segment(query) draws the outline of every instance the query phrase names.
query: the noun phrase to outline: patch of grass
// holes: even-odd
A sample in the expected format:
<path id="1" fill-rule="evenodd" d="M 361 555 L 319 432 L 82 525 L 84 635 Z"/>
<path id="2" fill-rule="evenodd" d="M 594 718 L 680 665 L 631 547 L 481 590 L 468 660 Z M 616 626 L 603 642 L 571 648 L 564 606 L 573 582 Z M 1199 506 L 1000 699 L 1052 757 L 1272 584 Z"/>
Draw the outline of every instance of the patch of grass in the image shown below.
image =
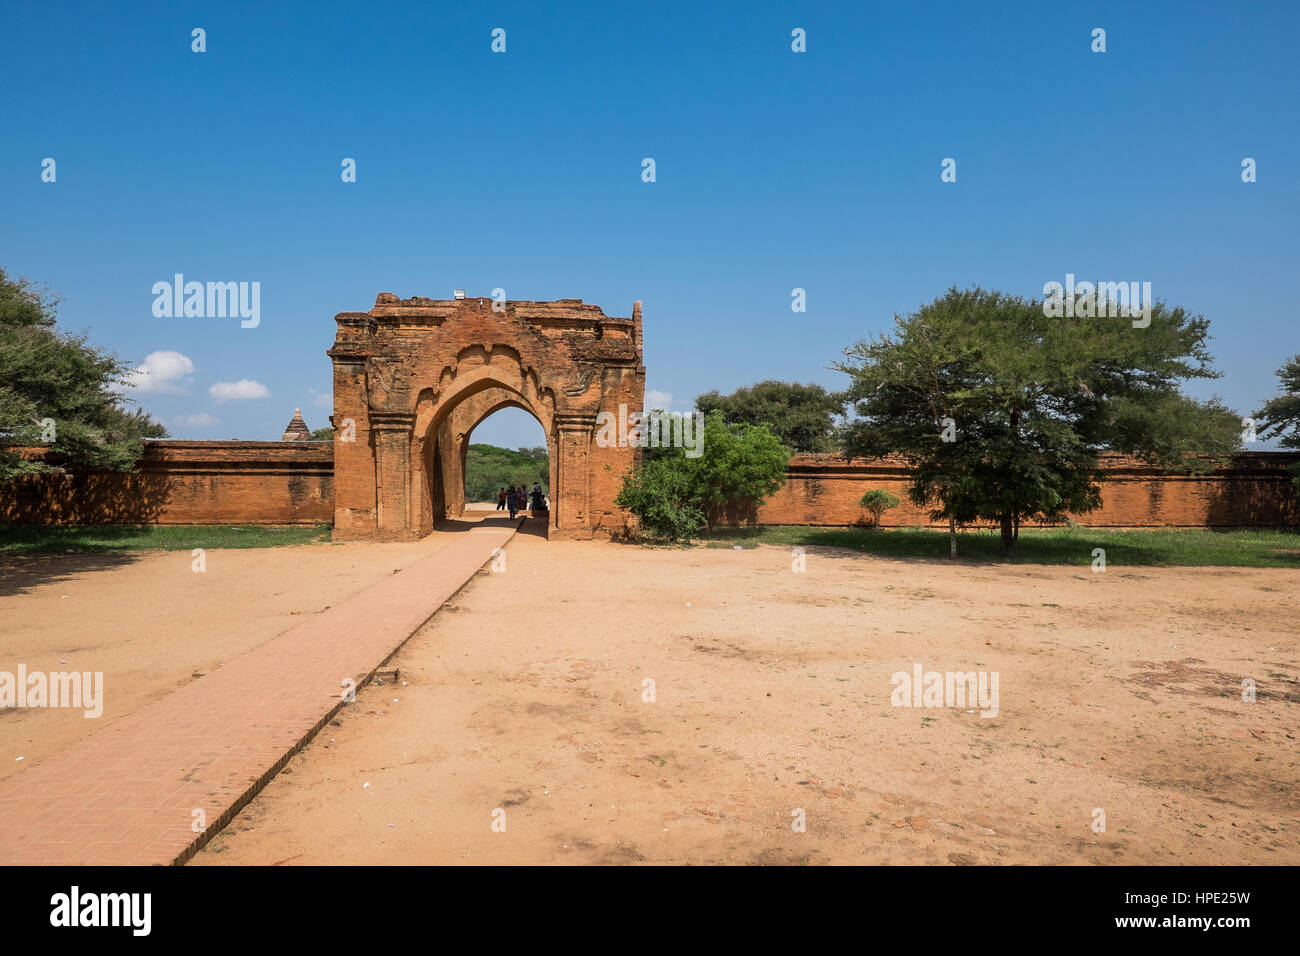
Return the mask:
<path id="1" fill-rule="evenodd" d="M 1112 530 L 1077 527 L 1023 528 L 1010 561 L 1021 564 L 1092 566 L 1094 548 L 1104 548 L 1108 573 L 1132 566 L 1199 566 L 1300 568 L 1300 531 L 1264 529 L 1158 529 Z M 947 530 L 906 528 L 880 530 L 794 526 L 767 526 L 752 528 L 716 528 L 699 536 L 697 542 L 715 547 L 729 543 L 835 547 L 883 557 L 948 560 L 949 544 Z M 1002 561 L 1000 538 L 996 530 L 967 530 L 958 533 L 958 560 Z"/>
<path id="2" fill-rule="evenodd" d="M 13 554 L 63 553 L 69 551 L 88 553 L 149 550 L 177 550 L 237 548 L 262 548 L 316 543 L 330 540 L 331 529 L 328 524 L 319 523 L 311 526 L 274 527 L 251 525 L 224 525 L 51 527 L 0 525 L 0 553 Z"/>

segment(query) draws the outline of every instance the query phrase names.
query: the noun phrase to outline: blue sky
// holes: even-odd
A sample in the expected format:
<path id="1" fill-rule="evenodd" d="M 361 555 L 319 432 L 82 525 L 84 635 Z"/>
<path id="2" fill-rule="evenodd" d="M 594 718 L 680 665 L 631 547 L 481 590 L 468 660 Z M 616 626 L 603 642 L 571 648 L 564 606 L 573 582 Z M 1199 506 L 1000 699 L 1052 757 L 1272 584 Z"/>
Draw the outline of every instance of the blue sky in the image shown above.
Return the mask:
<path id="1" fill-rule="evenodd" d="M 327 423 L 334 313 L 369 309 L 379 291 L 448 298 L 453 288 L 523 299 L 578 297 L 624 317 L 643 299 L 648 386 L 685 411 L 696 394 L 775 378 L 844 386 L 830 366 L 848 345 L 958 284 L 1039 296 L 1048 280 L 1151 281 L 1155 296 L 1208 316 L 1221 379 L 1188 389 L 1248 413 L 1276 390 L 1274 371 L 1300 344 L 1288 288 L 1296 267 L 1300 213 L 1296 3 L 564 4 L 8 3 L 0 68 L 0 264 L 57 292 L 62 323 L 137 363 L 156 356 L 135 398 L 181 438 L 277 438 L 296 406 L 313 428 Z M 245 330 L 236 319 L 154 317 L 152 285 L 180 273 L 193 280 L 260 282 L 261 324 Z M 540 444 L 540 426 L 519 412 L 494 416 L 474 437 L 512 446 Z M 807 290 L 807 313 L 791 312 L 792 288 Z M 943 158 L 957 160 L 957 182 L 939 181 Z M 357 160 L 357 182 L 340 181 L 343 157 Z M 1241 182 L 1242 158 L 1257 160 L 1257 182 Z M 206 29 L 206 53 L 191 52 L 192 28 Z M 641 182 L 642 158 L 655 158 L 657 182 Z M 793 28 L 806 30 L 807 53 L 791 52 Z M 1106 29 L 1106 53 L 1091 52 L 1093 28 Z M 41 182 L 43 158 L 56 159 L 56 182 Z M 506 53 L 490 51 L 495 27 L 506 30 Z"/>

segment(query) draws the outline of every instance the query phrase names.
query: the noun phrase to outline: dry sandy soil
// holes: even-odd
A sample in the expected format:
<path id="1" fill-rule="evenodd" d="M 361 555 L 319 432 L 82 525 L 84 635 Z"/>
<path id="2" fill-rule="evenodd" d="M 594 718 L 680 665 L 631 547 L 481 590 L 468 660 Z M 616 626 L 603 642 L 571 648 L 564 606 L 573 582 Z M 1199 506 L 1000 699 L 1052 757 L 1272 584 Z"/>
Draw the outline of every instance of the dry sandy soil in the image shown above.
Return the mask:
<path id="1" fill-rule="evenodd" d="M 400 683 L 368 686 L 192 863 L 196 864 L 523 863 L 1300 864 L 1296 573 L 1276 570 L 1029 567 L 887 560 L 812 548 L 800 574 L 784 548 L 651 550 L 592 542 L 549 542 L 521 534 L 508 547 L 505 573 L 481 573 L 394 657 Z M 965 707 L 891 707 L 892 673 L 925 670 L 997 672 L 1000 713 L 987 719 Z M 135 603 L 118 596 L 118 626 L 159 605 L 160 574 L 136 582 Z M 327 599 L 323 583 L 309 595 L 276 578 L 281 605 L 307 610 Z M 167 632 L 175 630 L 186 592 L 161 597 Z M 251 594 L 224 608 L 231 623 L 260 611 Z M 65 625 L 96 620 L 87 606 L 66 614 Z M 207 647 L 190 655 L 198 668 L 222 655 Z M 1242 701 L 1243 678 L 1257 681 L 1258 699 Z M 793 829 L 801 810 L 807 831 Z"/>
<path id="2" fill-rule="evenodd" d="M 0 780 L 39 760 L 296 625 L 303 615 L 315 614 L 455 539 L 453 535 L 437 534 L 417 544 L 326 544 L 279 548 L 208 550 L 204 573 L 195 573 L 189 550 L 130 554 L 0 557 L 0 670 L 15 672 L 20 661 L 30 671 L 104 672 L 104 709 L 100 718 L 86 719 L 82 710 L 60 708 L 0 709 Z"/>

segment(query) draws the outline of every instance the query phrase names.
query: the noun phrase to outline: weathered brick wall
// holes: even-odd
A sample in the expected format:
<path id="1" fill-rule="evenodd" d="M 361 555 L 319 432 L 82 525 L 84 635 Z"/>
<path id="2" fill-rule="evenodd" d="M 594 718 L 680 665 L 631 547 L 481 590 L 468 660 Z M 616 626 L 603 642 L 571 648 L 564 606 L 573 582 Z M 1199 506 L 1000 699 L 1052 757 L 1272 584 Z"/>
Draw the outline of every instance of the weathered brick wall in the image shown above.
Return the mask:
<path id="1" fill-rule="evenodd" d="M 1139 460 L 1119 455 L 1102 456 L 1107 479 L 1102 486 L 1103 507 L 1093 513 L 1073 517 L 1078 524 L 1103 527 L 1173 526 L 1177 527 L 1300 526 L 1300 510 L 1286 470 L 1300 455 L 1260 452 L 1239 454 L 1230 465 L 1200 476 L 1166 475 Z M 832 455 L 802 455 L 791 458 L 786 485 L 756 512 L 758 524 L 848 525 L 869 520 L 859 501 L 864 492 L 880 487 L 900 498 L 900 506 L 883 514 L 882 526 L 930 525 L 926 510 L 913 505 L 908 498 L 907 467 L 895 460 L 848 460 Z"/>
<path id="2" fill-rule="evenodd" d="M 333 442 L 176 441 L 149 441 L 135 473 L 99 472 L 35 475 L 0 485 L 0 523 L 71 524 L 305 524 L 333 520 Z"/>
<path id="3" fill-rule="evenodd" d="M 0 486 L 0 523 L 81 524 L 299 524 L 331 521 L 334 516 L 333 464 L 335 444 L 326 442 L 164 441 L 148 442 L 139 470 L 132 474 L 106 472 L 37 476 Z M 1102 509 L 1074 519 L 1085 525 L 1119 527 L 1170 526 L 1191 527 L 1300 526 L 1300 510 L 1286 471 L 1296 454 L 1250 453 L 1237 456 L 1231 465 L 1201 476 L 1167 475 L 1125 456 L 1107 456 Z M 786 485 L 756 513 L 760 524 L 852 525 L 867 518 L 858 501 L 866 490 L 883 487 L 900 498 L 901 504 L 883 516 L 886 527 L 931 524 L 925 513 L 907 500 L 907 470 L 899 461 L 847 461 L 836 456 L 801 456 L 791 459 Z M 612 498 L 622 471 L 614 468 L 596 471 L 592 480 L 610 483 L 599 494 Z M 616 531 L 613 519 L 604 528 Z"/>

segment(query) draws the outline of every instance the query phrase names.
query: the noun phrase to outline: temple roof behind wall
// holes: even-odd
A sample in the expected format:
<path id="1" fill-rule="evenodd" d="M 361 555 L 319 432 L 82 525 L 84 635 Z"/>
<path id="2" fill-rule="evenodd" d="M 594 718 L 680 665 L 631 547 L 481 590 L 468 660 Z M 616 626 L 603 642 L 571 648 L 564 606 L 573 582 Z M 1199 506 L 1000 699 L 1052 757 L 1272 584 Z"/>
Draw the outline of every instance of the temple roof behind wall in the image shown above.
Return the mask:
<path id="1" fill-rule="evenodd" d="M 287 426 L 282 436 L 282 441 L 306 440 L 310 438 L 310 431 L 301 415 L 300 409 L 295 409 L 294 415 Z"/>

